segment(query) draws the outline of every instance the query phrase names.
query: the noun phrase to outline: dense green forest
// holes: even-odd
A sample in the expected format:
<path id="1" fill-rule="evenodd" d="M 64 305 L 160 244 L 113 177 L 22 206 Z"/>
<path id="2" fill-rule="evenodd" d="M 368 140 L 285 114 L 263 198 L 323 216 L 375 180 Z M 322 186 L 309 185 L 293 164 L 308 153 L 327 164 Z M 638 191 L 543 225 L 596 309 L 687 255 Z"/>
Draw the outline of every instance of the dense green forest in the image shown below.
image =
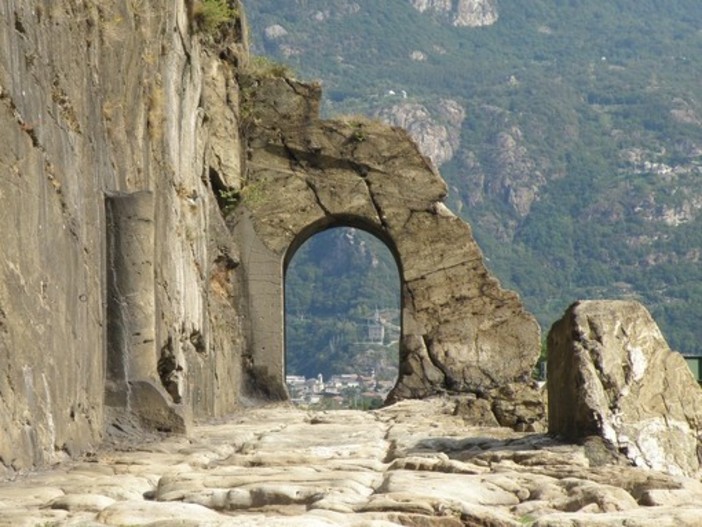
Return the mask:
<path id="1" fill-rule="evenodd" d="M 686 353 L 702 353 L 702 144 L 702 4 L 695 0 L 532 0 L 498 0 L 498 22 L 484 27 L 454 27 L 438 14 L 416 11 L 408 0 L 268 0 L 247 4 L 254 51 L 291 65 L 301 78 L 321 79 L 325 89 L 324 113 L 376 113 L 408 101 L 428 107 L 446 98 L 458 102 L 466 116 L 459 128 L 460 139 L 451 159 L 439 167 L 450 188 L 449 205 L 470 222 L 488 265 L 505 286 L 519 291 L 527 306 L 537 316 L 545 332 L 573 300 L 584 298 L 635 298 L 648 306 L 673 347 Z"/>

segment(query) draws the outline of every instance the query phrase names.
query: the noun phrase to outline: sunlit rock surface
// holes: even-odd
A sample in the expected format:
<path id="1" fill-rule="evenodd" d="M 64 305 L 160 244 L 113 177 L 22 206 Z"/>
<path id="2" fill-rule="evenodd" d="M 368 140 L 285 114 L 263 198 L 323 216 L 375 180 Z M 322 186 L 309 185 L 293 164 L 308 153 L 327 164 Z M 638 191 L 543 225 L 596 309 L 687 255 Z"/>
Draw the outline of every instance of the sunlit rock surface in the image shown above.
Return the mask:
<path id="1" fill-rule="evenodd" d="M 675 474 L 696 475 L 700 468 L 698 455 L 702 418 L 702 392 L 682 356 L 671 351 L 652 317 L 641 304 L 631 301 L 582 301 L 571 306 L 561 320 L 554 325 L 549 334 L 548 356 L 549 388 L 549 431 L 574 440 L 593 435 L 602 437 L 614 450 L 622 452 L 636 465 Z"/>
<path id="2" fill-rule="evenodd" d="M 284 405 L 252 409 L 221 422 L 197 426 L 189 437 L 175 437 L 136 446 L 116 446 L 78 461 L 0 485 L 0 526 L 70 525 L 293 526 L 443 526 L 485 525 L 502 526 L 614 526 L 628 520 L 639 526 L 694 526 L 702 515 L 702 485 L 697 480 L 628 466 L 618 457 L 604 463 L 595 445 L 574 446 L 560 443 L 542 434 L 515 432 L 507 428 L 471 427 L 457 413 L 458 400 L 446 398 L 423 401 L 405 401 L 377 412 L 337 411 L 323 412 L 307 411 Z"/>
<path id="3" fill-rule="evenodd" d="M 434 12 L 441 15 L 447 16 L 453 26 L 477 27 L 488 26 L 494 24 L 498 19 L 497 0 L 410 0 L 413 7 L 421 12 Z"/>

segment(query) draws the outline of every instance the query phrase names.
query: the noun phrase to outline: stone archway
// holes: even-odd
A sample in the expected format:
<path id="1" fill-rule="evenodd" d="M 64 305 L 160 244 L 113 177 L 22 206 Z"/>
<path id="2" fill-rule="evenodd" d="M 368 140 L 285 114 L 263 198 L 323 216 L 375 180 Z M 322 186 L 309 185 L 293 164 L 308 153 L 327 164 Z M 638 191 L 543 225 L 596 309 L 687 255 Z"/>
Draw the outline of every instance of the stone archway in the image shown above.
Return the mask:
<path id="1" fill-rule="evenodd" d="M 247 359 L 253 389 L 267 397 L 284 398 L 283 271 L 286 257 L 312 233 L 337 223 L 358 226 L 375 234 L 395 251 L 401 276 L 403 325 L 400 346 L 400 375 L 389 400 L 420 397 L 443 392 L 482 392 L 503 384 L 528 380 L 540 350 L 539 328 L 534 318 L 524 310 L 517 294 L 504 290 L 484 266 L 482 255 L 468 226 L 442 203 L 447 191 L 445 183 L 403 130 L 368 120 L 328 121 L 318 120 L 319 88 L 284 79 L 259 79 L 245 102 L 256 117 L 248 132 L 246 184 L 231 224 L 242 245 L 241 266 L 248 294 L 251 347 Z"/>

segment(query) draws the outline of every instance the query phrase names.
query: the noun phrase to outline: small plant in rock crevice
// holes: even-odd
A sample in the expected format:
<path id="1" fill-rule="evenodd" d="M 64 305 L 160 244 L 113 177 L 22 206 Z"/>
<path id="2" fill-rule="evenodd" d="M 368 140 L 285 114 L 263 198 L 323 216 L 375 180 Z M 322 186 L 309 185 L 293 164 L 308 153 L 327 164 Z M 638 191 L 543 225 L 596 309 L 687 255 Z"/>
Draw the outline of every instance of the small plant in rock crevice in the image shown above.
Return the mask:
<path id="1" fill-rule="evenodd" d="M 360 127 L 359 127 L 353 131 L 351 135 L 351 138 L 353 142 L 360 143 L 365 141 L 367 137 L 367 136 L 364 130 Z"/>
<path id="2" fill-rule="evenodd" d="M 355 143 L 360 143 L 364 142 L 367 138 L 367 132 L 364 128 L 364 123 L 358 120 L 354 120 L 349 123 L 353 129 L 350 136 L 350 140 Z"/>
<path id="3" fill-rule="evenodd" d="M 354 143 L 362 143 L 368 139 L 369 131 L 368 127 L 376 126 L 380 125 L 385 126 L 380 120 L 361 115 L 350 114 L 352 115 L 341 115 L 336 117 L 335 120 L 339 121 L 345 125 L 352 128 L 351 134 L 349 136 L 349 140 Z"/>
<path id="4" fill-rule="evenodd" d="M 238 189 L 224 189 L 218 191 L 219 202 L 222 213 L 225 217 L 229 215 L 237 206 L 240 202 L 242 197 L 241 193 Z"/>
<path id="5" fill-rule="evenodd" d="M 246 73 L 256 78 L 290 78 L 294 77 L 293 70 L 288 66 L 272 60 L 270 58 L 263 56 L 253 56 L 250 59 L 246 67 Z"/>
<path id="6" fill-rule="evenodd" d="M 225 217 L 232 213 L 240 204 L 244 203 L 253 206 L 257 205 L 265 201 L 267 197 L 266 192 L 265 183 L 261 182 L 254 182 L 244 186 L 240 189 L 223 189 L 217 191 L 217 201 L 222 212 Z"/>
<path id="7" fill-rule="evenodd" d="M 266 192 L 266 187 L 264 182 L 258 181 L 256 182 L 250 183 L 244 186 L 241 191 L 241 198 L 243 202 L 252 205 L 257 205 L 265 201 L 267 197 Z"/>
<path id="8" fill-rule="evenodd" d="M 192 17 L 197 28 L 203 33 L 210 35 L 214 33 L 224 24 L 234 19 L 238 16 L 237 10 L 231 6 L 229 0 L 196 0 L 193 6 Z"/>

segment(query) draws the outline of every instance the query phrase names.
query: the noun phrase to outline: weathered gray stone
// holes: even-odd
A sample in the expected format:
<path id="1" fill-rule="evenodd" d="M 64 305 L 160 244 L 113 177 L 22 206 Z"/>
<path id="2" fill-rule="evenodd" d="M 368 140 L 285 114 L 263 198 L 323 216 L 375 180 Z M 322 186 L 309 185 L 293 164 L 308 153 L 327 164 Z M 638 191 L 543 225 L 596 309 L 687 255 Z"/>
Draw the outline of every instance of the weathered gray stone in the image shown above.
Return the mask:
<path id="1" fill-rule="evenodd" d="M 700 521 L 699 510 L 695 509 L 679 509 L 673 508 L 656 510 L 655 513 L 644 508 L 633 511 L 630 510 L 616 513 L 604 514 L 594 511 L 585 511 L 574 514 L 560 513 L 548 514 L 531 524 L 532 527 L 621 527 L 622 525 L 634 527 L 697 527 Z"/>
<path id="2" fill-rule="evenodd" d="M 212 510 L 200 505 L 189 503 L 153 502 L 144 501 L 123 501 L 114 504 L 102 510 L 97 516 L 97 521 L 108 525 L 146 525 L 158 520 L 180 521 L 185 520 L 194 520 L 211 524 L 223 523 L 226 518 Z"/>
<path id="3" fill-rule="evenodd" d="M 681 355 L 671 351 L 654 321 L 644 307 L 634 301 L 584 301 L 572 305 L 561 320 L 552 327 L 548 339 L 549 431 L 572 440 L 598 434 L 614 449 L 623 452 L 634 464 L 673 474 L 696 475 L 700 467 L 698 453 L 702 422 L 702 392 Z"/>
<path id="4" fill-rule="evenodd" d="M 507 426 L 519 431 L 542 432 L 546 431 L 546 419 L 545 388 L 541 388 L 534 382 L 525 382 L 521 383 L 508 383 L 492 390 L 487 396 L 492 400 L 492 410 L 500 426 Z"/>
<path id="5" fill-rule="evenodd" d="M 62 496 L 54 499 L 47 503 L 46 507 L 53 509 L 58 509 L 72 512 L 79 511 L 98 512 L 115 503 L 114 499 L 109 497 L 97 494 L 71 494 L 73 495 Z"/>
<path id="6" fill-rule="evenodd" d="M 500 425 L 492 410 L 492 406 L 490 401 L 486 399 L 474 397 L 464 397 L 457 401 L 454 414 L 462 417 L 466 423 L 472 426 L 478 426 L 495 427 Z"/>
<path id="7" fill-rule="evenodd" d="M 79 495 L 94 494 L 120 501 L 143 499 L 144 494 L 154 489 L 156 482 L 146 476 L 119 473 L 114 475 L 95 477 L 87 477 L 72 473 L 70 477 L 56 478 L 55 483 L 61 484 L 67 495 Z"/>
<path id="8" fill-rule="evenodd" d="M 154 219 L 154 195 L 148 191 L 108 195 L 105 200 L 107 237 L 106 243 L 107 259 L 107 382 L 116 386 L 112 389 L 108 388 L 108 399 L 122 396 L 121 406 L 128 407 L 130 391 L 127 383 L 136 379 L 147 379 L 156 374 L 155 325 L 155 296 L 153 275 L 155 238 Z"/>
<path id="9" fill-rule="evenodd" d="M 574 512 L 586 509 L 592 512 L 610 512 L 634 509 L 638 507 L 636 500 L 627 492 L 620 488 L 607 485 L 597 484 L 587 481 L 576 479 L 565 478 L 557 484 L 565 490 L 567 497 L 552 503 L 553 508 L 564 511 Z"/>
<path id="10" fill-rule="evenodd" d="M 185 432 L 185 420 L 173 403 L 182 403 L 184 389 L 183 368 L 184 358 L 175 356 L 171 348 L 164 348 L 159 359 L 155 347 L 156 316 L 154 270 L 155 227 L 154 222 L 154 197 L 151 191 L 107 195 L 105 199 L 107 236 L 106 244 L 107 264 L 106 275 L 108 300 L 106 310 L 107 327 L 106 404 L 120 409 L 128 415 L 134 415 L 146 428 L 180 432 Z"/>
<path id="11" fill-rule="evenodd" d="M 458 0 L 456 8 L 456 13 L 453 22 L 453 26 L 479 27 L 493 25 L 498 19 L 498 7 L 497 0 Z"/>
<path id="12" fill-rule="evenodd" d="M 397 470 L 388 473 L 382 485 L 377 489 L 375 494 L 369 501 L 369 506 L 373 506 L 376 497 L 405 501 L 410 496 L 415 495 L 411 501 L 414 506 L 422 506 L 432 511 L 436 505 L 437 501 L 443 502 L 446 508 L 450 508 L 452 503 L 492 506 L 512 506 L 518 504 L 519 500 L 514 493 L 505 490 L 483 476 L 476 476 L 468 474 L 454 474 Z"/>
<path id="13" fill-rule="evenodd" d="M 239 145 L 241 141 L 239 132 L 238 105 L 231 103 L 239 100 L 239 88 L 235 76 L 236 71 L 232 65 L 212 56 L 212 50 L 203 50 L 203 91 L 202 95 L 205 107 L 208 111 L 207 115 L 210 122 L 208 127 L 210 131 L 205 157 L 205 161 L 209 169 L 209 177 L 214 179 L 213 184 L 215 192 L 232 191 L 240 190 L 242 168 L 241 149 L 234 145 Z"/>
<path id="14" fill-rule="evenodd" d="M 152 11 L 142 2 L 55 2 L 40 6 L 30 0 L 15 0 L 0 5 L 0 177 L 0 386 L 0 475 L 53 463 L 95 448 L 103 439 L 106 425 L 118 424 L 106 415 L 103 401 L 125 408 L 129 384 L 119 370 L 124 366 L 163 397 L 162 408 L 182 404 L 181 425 L 162 428 L 183 429 L 191 409 L 199 415 L 223 416 L 237 408 L 241 378 L 240 351 L 245 347 L 236 297 L 236 249 L 217 206 L 213 186 L 240 187 L 237 107 L 223 107 L 237 97 L 235 77 L 237 55 L 246 46 L 223 39 L 220 50 L 203 51 L 199 36 L 192 32 L 186 2 L 174 2 Z M 149 195 L 149 239 L 140 252 L 111 254 L 133 263 L 113 286 L 136 285 L 135 295 L 108 302 L 108 223 L 104 195 Z M 132 303 L 132 323 L 125 325 L 128 362 L 115 361 L 116 355 L 108 353 L 108 341 L 118 344 L 108 326 L 120 325 L 116 314 L 125 299 Z M 163 382 L 157 370 L 162 357 Z M 132 227 L 147 227 L 138 220 Z"/>
<path id="15" fill-rule="evenodd" d="M 64 511 L 56 510 L 45 510 L 28 517 L 26 509 L 16 509 L 8 508 L 2 510 L 2 514 L 0 514 L 0 527 L 35 527 L 39 525 L 65 524 L 65 520 L 68 514 Z"/>
<path id="16" fill-rule="evenodd" d="M 413 7 L 421 12 L 428 11 L 432 11 L 448 17 L 452 25 L 457 26 L 475 27 L 488 26 L 494 24 L 498 18 L 497 0 L 410 0 Z"/>
<path id="17" fill-rule="evenodd" d="M 319 87 L 281 78 L 261 77 L 244 80 L 244 106 L 249 117 L 247 176 L 240 203 L 231 219 L 234 234 L 247 247 L 241 258 L 249 297 L 252 348 L 251 371 L 265 379 L 264 384 L 276 394 L 283 392 L 283 319 L 282 293 L 284 269 L 302 243 L 320 230 L 343 225 L 364 229 L 384 241 L 396 258 L 401 276 L 403 323 L 401 340 L 399 380 L 388 400 L 425 396 L 441 392 L 485 392 L 509 382 L 522 382 L 529 378 L 539 351 L 539 329 L 533 318 L 525 312 L 516 294 L 503 290 L 486 269 L 468 225 L 450 212 L 442 203 L 447 187 L 404 131 L 361 118 L 348 121 L 319 121 Z"/>

